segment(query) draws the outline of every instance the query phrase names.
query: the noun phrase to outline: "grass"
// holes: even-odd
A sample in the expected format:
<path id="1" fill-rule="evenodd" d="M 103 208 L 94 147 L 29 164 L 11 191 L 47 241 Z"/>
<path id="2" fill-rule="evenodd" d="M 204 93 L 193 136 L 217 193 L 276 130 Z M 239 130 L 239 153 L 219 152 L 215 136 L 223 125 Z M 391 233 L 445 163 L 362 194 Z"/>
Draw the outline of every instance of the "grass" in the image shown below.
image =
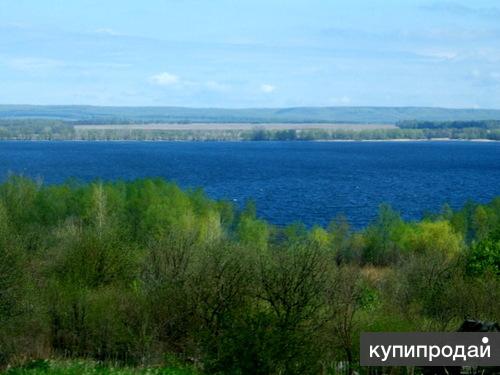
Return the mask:
<path id="1" fill-rule="evenodd" d="M 156 367 L 146 368 L 132 368 L 115 366 L 111 364 L 104 364 L 97 362 L 86 360 L 73 360 L 69 361 L 63 360 L 34 360 L 25 365 L 8 369 L 0 373 L 7 375 L 40 375 L 45 374 L 62 375 L 93 375 L 97 374 L 102 375 L 195 375 L 200 373 L 189 367 L 175 366 L 160 368 Z"/>

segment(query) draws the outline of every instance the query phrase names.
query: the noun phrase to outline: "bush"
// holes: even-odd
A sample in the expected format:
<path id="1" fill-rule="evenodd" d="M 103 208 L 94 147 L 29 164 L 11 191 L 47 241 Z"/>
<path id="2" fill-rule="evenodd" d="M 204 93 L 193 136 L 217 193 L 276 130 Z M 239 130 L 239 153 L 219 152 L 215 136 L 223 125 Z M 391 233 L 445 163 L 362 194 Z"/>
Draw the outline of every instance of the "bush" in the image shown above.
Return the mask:
<path id="1" fill-rule="evenodd" d="M 362 330 L 451 330 L 464 318 L 500 320 L 499 236 L 500 199 L 481 206 L 471 203 L 456 213 L 450 209 L 419 222 L 405 222 L 388 206 L 382 206 L 376 220 L 364 230 L 353 231 L 345 219 L 338 219 L 326 230 L 320 227 L 308 228 L 299 223 L 281 229 L 258 218 L 253 204 L 240 211 L 228 203 L 210 201 L 200 190 L 184 192 L 173 184 L 160 179 L 82 184 L 74 182 L 48 187 L 14 175 L 0 187 L 0 365 L 30 363 L 10 373 L 70 372 L 81 373 L 117 372 L 135 373 L 128 369 L 109 369 L 108 363 L 136 366 L 170 364 L 173 372 L 196 369 L 208 373 L 263 374 L 300 374 L 357 370 L 357 340 Z M 105 367 L 89 362 L 65 364 L 31 360 L 55 356 L 101 360 Z"/>

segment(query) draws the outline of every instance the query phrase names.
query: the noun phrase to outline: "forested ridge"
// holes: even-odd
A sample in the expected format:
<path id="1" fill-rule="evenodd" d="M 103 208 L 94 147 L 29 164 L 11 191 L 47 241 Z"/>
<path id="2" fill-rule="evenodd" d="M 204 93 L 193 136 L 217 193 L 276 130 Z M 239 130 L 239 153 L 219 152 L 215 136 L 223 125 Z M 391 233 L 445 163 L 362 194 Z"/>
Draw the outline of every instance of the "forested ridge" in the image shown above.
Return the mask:
<path id="1" fill-rule="evenodd" d="M 209 200 L 201 190 L 182 191 L 174 184 L 161 179 L 146 179 L 129 182 L 97 182 L 84 184 L 72 181 L 59 185 L 46 185 L 23 177 L 11 176 L 0 187 L 0 364 L 14 374 L 17 368 L 51 358 L 92 360 L 123 366 L 181 366 L 187 373 L 290 374 L 338 373 L 339 367 L 367 371 L 358 367 L 358 338 L 361 331 L 453 331 L 466 318 L 500 321 L 500 197 L 485 205 L 470 202 L 456 212 L 445 205 L 441 211 L 416 222 L 406 222 L 387 205 L 381 206 L 377 219 L 363 230 L 353 231 L 344 217 L 338 217 L 327 227 L 306 228 L 301 223 L 279 228 L 259 219 L 251 202 L 241 211 L 228 202 Z"/>
<path id="2" fill-rule="evenodd" d="M 201 108 L 157 106 L 151 107 L 126 107 L 104 106 L 66 105 L 5 105 L 0 105 L 0 119 L 51 119 L 90 124 L 129 123 L 180 122 L 213 122 L 217 123 L 232 122 L 249 122 L 253 123 L 274 122 L 308 123 L 313 122 L 394 123 L 407 120 L 426 121 L 467 121 L 500 120 L 500 109 L 459 109 L 432 107 L 387 107 L 363 106 L 303 107 L 267 108 Z"/>

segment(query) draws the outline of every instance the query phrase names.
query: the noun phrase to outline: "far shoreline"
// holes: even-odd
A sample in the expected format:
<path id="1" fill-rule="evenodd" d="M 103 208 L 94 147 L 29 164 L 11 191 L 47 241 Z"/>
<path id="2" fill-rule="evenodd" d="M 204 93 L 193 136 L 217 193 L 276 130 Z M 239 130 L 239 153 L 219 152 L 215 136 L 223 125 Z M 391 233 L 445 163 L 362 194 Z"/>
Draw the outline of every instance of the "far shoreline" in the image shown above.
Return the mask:
<path id="1" fill-rule="evenodd" d="M 275 142 L 286 143 L 309 142 L 340 143 L 345 142 L 375 142 L 379 143 L 386 142 L 399 142 L 403 143 L 420 142 L 482 142 L 499 142 L 499 140 L 479 138 L 475 139 L 434 138 L 428 139 L 393 138 L 395 139 L 322 139 L 274 140 L 252 140 L 230 139 L 225 140 L 215 139 L 198 140 L 182 139 L 149 139 L 151 140 L 143 139 L 0 139 L 0 142 L 180 142 L 201 143 L 214 142 L 212 143 L 223 142 L 260 143 Z"/>
<path id="2" fill-rule="evenodd" d="M 311 140 L 318 142 L 345 142 L 343 141 L 352 142 L 498 142 L 498 140 L 486 139 L 481 138 L 475 139 L 464 139 L 442 138 L 420 139 L 398 138 L 393 139 L 372 139 L 350 140 Z"/>

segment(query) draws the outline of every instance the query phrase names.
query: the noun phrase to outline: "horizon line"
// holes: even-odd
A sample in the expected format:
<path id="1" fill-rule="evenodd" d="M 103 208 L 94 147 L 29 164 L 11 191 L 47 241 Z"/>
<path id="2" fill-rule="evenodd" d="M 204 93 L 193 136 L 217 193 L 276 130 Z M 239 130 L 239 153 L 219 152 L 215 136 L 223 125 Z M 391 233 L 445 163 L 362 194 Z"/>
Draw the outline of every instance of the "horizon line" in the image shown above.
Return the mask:
<path id="1" fill-rule="evenodd" d="M 207 110 L 268 110 L 291 109 L 302 109 L 306 108 L 313 109 L 333 109 L 352 108 L 365 109 L 370 108 L 385 109 L 389 108 L 396 109 L 432 109 L 455 110 L 488 111 L 500 111 L 500 108 L 483 107 L 453 107 L 439 106 L 417 105 L 397 105 L 393 106 L 375 105 L 339 105 L 325 106 L 317 105 L 295 106 L 258 107 L 238 107 L 206 106 L 208 107 L 188 106 L 160 105 L 108 105 L 86 104 L 29 104 L 25 103 L 19 104 L 0 103 L 0 107 L 11 106 L 16 106 L 20 107 L 24 106 L 28 107 L 85 107 L 108 108 L 168 108 Z"/>

